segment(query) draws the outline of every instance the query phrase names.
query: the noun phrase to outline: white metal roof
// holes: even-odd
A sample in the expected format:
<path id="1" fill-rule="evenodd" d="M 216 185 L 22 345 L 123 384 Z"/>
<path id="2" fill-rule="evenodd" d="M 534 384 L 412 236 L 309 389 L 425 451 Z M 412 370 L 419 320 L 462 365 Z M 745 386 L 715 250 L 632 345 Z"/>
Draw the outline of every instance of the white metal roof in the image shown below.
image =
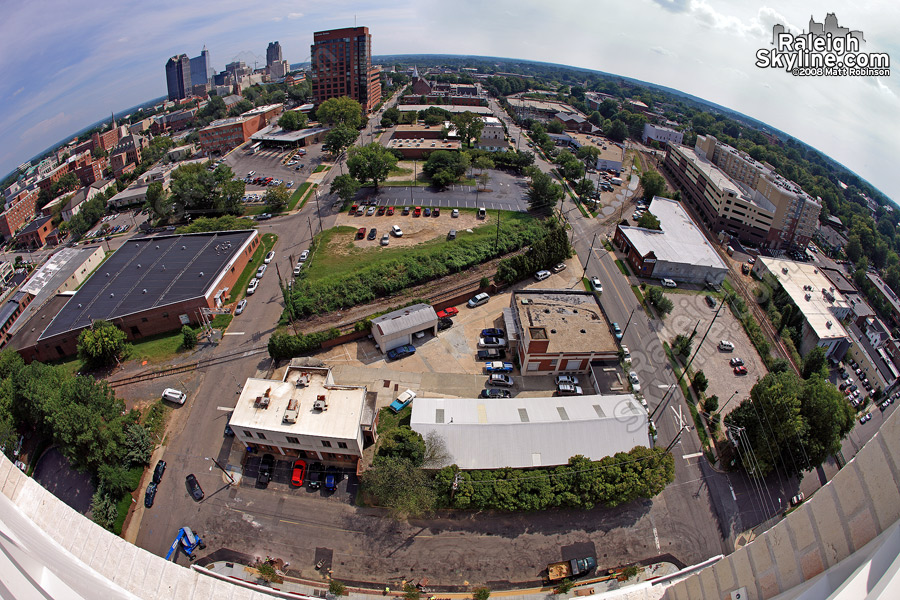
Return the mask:
<path id="1" fill-rule="evenodd" d="M 409 307 L 402 308 L 372 319 L 372 326 L 380 336 L 389 336 L 397 333 L 408 332 L 413 333 L 421 330 L 426 327 L 437 325 L 437 316 L 432 306 L 424 304 L 417 304 Z"/>
<path id="2" fill-rule="evenodd" d="M 582 455 L 595 460 L 620 452 L 626 452 L 637 446 L 648 446 L 648 415 L 632 394 L 539 398 L 482 399 L 478 398 L 416 398 L 412 404 L 411 427 L 424 437 L 435 431 L 444 439 L 450 457 L 446 464 L 456 464 L 463 469 L 492 469 L 506 467 L 529 467 L 565 464 L 573 455 Z"/>
<path id="3" fill-rule="evenodd" d="M 712 267 L 727 270 L 727 266 L 678 201 L 655 196 L 648 210 L 659 219 L 662 230 L 653 230 L 636 227 L 621 227 L 623 232 L 640 255 L 645 256 L 652 251 L 659 261 Z"/>

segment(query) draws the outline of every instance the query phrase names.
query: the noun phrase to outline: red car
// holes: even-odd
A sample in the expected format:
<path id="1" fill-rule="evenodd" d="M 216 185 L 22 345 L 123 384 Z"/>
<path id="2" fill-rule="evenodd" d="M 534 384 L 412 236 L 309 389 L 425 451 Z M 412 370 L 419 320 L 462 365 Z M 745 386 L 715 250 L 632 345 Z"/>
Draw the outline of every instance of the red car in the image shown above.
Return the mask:
<path id="1" fill-rule="evenodd" d="M 394 213 L 394 208 L 395 207 L 391 206 L 387 208 L 387 214 L 388 216 L 392 216 Z"/>
<path id="2" fill-rule="evenodd" d="M 358 204 L 353 204 L 350 209 L 349 214 L 353 215 L 356 212 L 358 208 Z"/>
<path id="3" fill-rule="evenodd" d="M 457 308 L 453 307 L 448 307 L 438 312 L 437 313 L 438 318 L 445 318 L 452 317 L 456 316 L 459 312 Z"/>
<path id="4" fill-rule="evenodd" d="M 303 459 L 299 459 L 294 462 L 293 466 L 292 481 L 292 485 L 296 487 L 302 487 L 306 469 L 306 463 Z"/>
<path id="5" fill-rule="evenodd" d="M 366 228 L 364 227 L 360 227 L 357 232 L 356 239 L 364 239 L 366 234 Z"/>
<path id="6" fill-rule="evenodd" d="M 745 375 L 749 372 L 745 366 L 736 366 L 738 367 L 734 367 L 733 371 L 735 375 Z"/>
<path id="7" fill-rule="evenodd" d="M 414 217 L 418 217 L 421 215 L 422 209 L 420 206 L 415 206 L 413 215 Z"/>

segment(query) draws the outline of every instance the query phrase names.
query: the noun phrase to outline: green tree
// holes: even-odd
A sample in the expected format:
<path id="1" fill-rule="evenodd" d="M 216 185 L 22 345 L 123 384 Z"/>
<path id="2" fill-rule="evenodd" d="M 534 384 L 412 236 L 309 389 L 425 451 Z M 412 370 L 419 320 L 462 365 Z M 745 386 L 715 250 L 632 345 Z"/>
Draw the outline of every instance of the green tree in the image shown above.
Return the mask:
<path id="1" fill-rule="evenodd" d="M 306 128 L 308 123 L 308 117 L 299 111 L 295 110 L 289 110 L 282 113 L 278 120 L 278 125 L 283 129 L 289 131 L 294 131 Z"/>
<path id="2" fill-rule="evenodd" d="M 692 348 L 692 338 L 678 333 L 673 341 L 672 348 L 673 353 L 686 359 L 690 356 Z"/>
<path id="3" fill-rule="evenodd" d="M 346 595 L 347 591 L 346 585 L 338 580 L 332 579 L 329 583 L 329 593 L 335 596 L 341 596 Z"/>
<path id="4" fill-rule="evenodd" d="M 404 586 L 404 600 L 419 600 L 421 595 L 419 589 L 415 585 L 408 581 Z"/>
<path id="5" fill-rule="evenodd" d="M 399 458 L 407 461 L 419 468 L 424 462 L 426 450 L 425 442 L 420 434 L 405 426 L 401 426 L 382 436 L 377 454 L 378 456 Z"/>
<path id="6" fill-rule="evenodd" d="M 357 129 L 363 124 L 364 120 L 362 108 L 359 102 L 346 96 L 327 99 L 320 104 L 316 111 L 316 118 L 322 123 L 330 125 L 342 125 L 353 129 Z"/>
<path id="7" fill-rule="evenodd" d="M 118 498 L 131 491 L 132 488 L 128 472 L 125 468 L 117 465 L 101 464 L 98 469 L 99 487 L 113 498 Z"/>
<path id="8" fill-rule="evenodd" d="M 708 387 L 708 380 L 702 370 L 697 371 L 693 378 L 692 384 L 695 390 L 699 393 L 705 392 Z"/>
<path id="9" fill-rule="evenodd" d="M 126 452 L 124 459 L 126 465 L 135 467 L 140 466 L 144 466 L 148 464 L 154 447 L 154 442 L 147 428 L 138 423 L 131 423 L 125 427 L 124 447 Z"/>
<path id="10" fill-rule="evenodd" d="M 423 471 L 408 460 L 396 457 L 377 456 L 372 468 L 363 473 L 361 480 L 363 490 L 372 496 L 378 504 L 390 509 L 399 516 L 419 516 L 432 510 L 435 506 L 436 498 L 430 480 Z"/>
<path id="11" fill-rule="evenodd" d="M 713 395 L 706 398 L 704 402 L 704 409 L 706 412 L 711 414 L 718 410 L 719 404 L 719 399 L 717 395 Z"/>
<path id="12" fill-rule="evenodd" d="M 615 115 L 618 110 L 618 104 L 615 100 L 608 98 L 604 99 L 599 108 L 598 111 L 604 118 L 611 119 Z"/>
<path id="13" fill-rule="evenodd" d="M 438 189 L 444 189 L 448 187 L 458 180 L 458 177 L 450 171 L 446 169 L 442 169 L 431 175 L 432 182 Z"/>
<path id="14" fill-rule="evenodd" d="M 664 178 L 656 171 L 651 169 L 644 172 L 640 179 L 641 185 L 643 189 L 643 198 L 648 201 L 652 200 L 654 196 L 661 196 L 667 187 Z"/>
<path id="15" fill-rule="evenodd" d="M 197 335 L 195 331 L 192 327 L 188 325 L 184 325 L 181 330 L 182 336 L 182 347 L 186 349 L 193 349 L 197 344 L 198 339 Z"/>
<path id="16" fill-rule="evenodd" d="M 471 148 L 471 143 L 473 139 L 478 140 L 484 127 L 484 122 L 480 116 L 468 111 L 466 111 L 455 116 L 451 119 L 456 128 L 457 132 L 462 143 Z"/>
<path id="17" fill-rule="evenodd" d="M 654 230 L 661 230 L 661 225 L 659 219 L 654 215 L 648 211 L 642 214 L 638 220 L 637 225 L 642 228 Z"/>
<path id="18" fill-rule="evenodd" d="M 531 176 L 531 181 L 526 195 L 529 205 L 530 210 L 541 213 L 549 213 L 559 201 L 563 198 L 564 194 L 563 188 L 558 184 L 554 182 L 551 176 L 535 169 Z"/>
<path id="19" fill-rule="evenodd" d="M 330 193 L 337 194 L 340 199 L 345 203 L 353 199 L 357 193 L 360 187 L 360 182 L 348 174 L 336 176 L 331 184 Z"/>
<path id="20" fill-rule="evenodd" d="M 245 192 L 245 183 L 241 180 L 234 181 L 234 175 L 229 166 L 222 164 L 212 172 L 198 164 L 186 164 L 172 171 L 170 187 L 171 200 L 179 212 L 200 216 L 220 216 L 224 214 L 240 214 L 243 210 L 241 200 Z"/>
<path id="21" fill-rule="evenodd" d="M 326 134 L 323 148 L 334 157 L 338 156 L 355 142 L 359 136 L 359 132 L 357 129 L 342 125 L 334 127 Z"/>
<path id="22" fill-rule="evenodd" d="M 472 593 L 473 600 L 488 600 L 491 594 L 491 590 L 485 586 L 481 586 L 474 589 Z"/>
<path id="23" fill-rule="evenodd" d="M 283 183 L 277 186 L 270 186 L 268 187 L 264 196 L 264 200 L 267 208 L 273 212 L 279 212 L 286 208 L 291 198 L 291 194 Z"/>
<path id="24" fill-rule="evenodd" d="M 577 181 L 573 188 L 573 189 L 578 196 L 582 198 L 587 197 L 589 198 L 593 196 L 595 191 L 595 186 L 593 182 L 586 178 L 584 178 Z"/>
<path id="25" fill-rule="evenodd" d="M 470 161 L 468 154 L 464 152 L 451 152 L 443 150 L 432 152 L 421 169 L 429 177 L 434 178 L 435 174 L 441 171 L 445 171 L 451 175 L 453 181 L 465 174 L 469 167 Z"/>
<path id="26" fill-rule="evenodd" d="M 90 328 L 83 330 L 79 335 L 77 348 L 79 357 L 90 368 L 107 367 L 117 362 L 125 356 L 130 349 L 130 345 L 126 341 L 126 334 L 108 321 L 100 320 L 94 320 Z"/>
<path id="27" fill-rule="evenodd" d="M 816 377 L 824 379 L 827 378 L 828 370 L 827 358 L 823 347 L 816 346 L 804 357 L 802 367 L 802 377 L 805 379 Z"/>
<path id="28" fill-rule="evenodd" d="M 161 182 L 152 182 L 147 189 L 145 206 L 151 209 L 156 218 L 161 219 L 167 218 L 171 213 L 171 203 L 168 201 L 166 193 Z"/>
<path id="29" fill-rule="evenodd" d="M 857 263 L 863 254 L 863 247 L 858 235 L 849 235 L 848 242 L 844 249 L 845 253 L 850 261 L 854 263 Z"/>
<path id="30" fill-rule="evenodd" d="M 568 593 L 573 589 L 575 584 L 572 580 L 566 578 L 561 580 L 554 589 L 554 595 L 564 595 Z"/>
<path id="31" fill-rule="evenodd" d="M 604 127 L 604 132 L 612 141 L 620 142 L 624 141 L 628 134 L 628 129 L 625 123 L 618 119 L 616 119 L 611 124 L 607 131 Z"/>
<path id="32" fill-rule="evenodd" d="M 108 530 L 112 531 L 115 522 L 118 516 L 116 501 L 107 494 L 98 489 L 92 497 L 91 506 L 91 515 L 94 522 Z"/>
<path id="33" fill-rule="evenodd" d="M 372 182 L 377 190 L 379 182 L 385 181 L 391 170 L 397 165 L 397 157 L 385 147 L 377 143 L 371 143 L 364 146 L 355 146 L 350 149 L 347 163 L 350 175 L 362 183 Z"/>
<path id="34" fill-rule="evenodd" d="M 547 123 L 546 127 L 547 133 L 557 134 L 561 134 L 565 131 L 565 127 L 563 123 L 555 120 L 552 120 Z"/>

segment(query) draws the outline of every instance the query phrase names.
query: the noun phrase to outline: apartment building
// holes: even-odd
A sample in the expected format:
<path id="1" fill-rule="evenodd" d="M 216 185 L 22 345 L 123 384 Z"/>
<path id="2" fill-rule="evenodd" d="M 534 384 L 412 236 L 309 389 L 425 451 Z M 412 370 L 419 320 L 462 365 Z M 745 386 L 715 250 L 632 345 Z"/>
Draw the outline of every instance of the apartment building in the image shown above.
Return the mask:
<path id="1" fill-rule="evenodd" d="M 315 104 L 318 105 L 330 98 L 348 96 L 358 101 L 366 113 L 371 112 L 381 99 L 380 68 L 371 64 L 371 36 L 367 27 L 355 27 L 324 31 L 314 32 L 314 42 L 311 46 L 311 86 Z"/>
<path id="2" fill-rule="evenodd" d="M 246 112 L 239 116 L 222 119 L 213 122 L 199 131 L 199 142 L 203 151 L 210 152 L 224 153 L 244 143 L 254 134 L 267 125 L 268 121 L 280 115 L 283 109 L 282 104 L 262 106 Z"/>
<path id="3" fill-rule="evenodd" d="M 663 145 L 668 143 L 679 144 L 683 143 L 683 133 L 670 128 L 654 125 L 650 123 L 645 123 L 642 135 L 642 142 L 645 144 L 652 140 L 656 141 Z"/>
<path id="4" fill-rule="evenodd" d="M 26 189 L 18 192 L 8 204 L 9 208 L 0 215 L 0 234 L 5 239 L 9 239 L 20 229 L 36 215 L 36 205 L 39 195 L 38 189 Z"/>
<path id="5" fill-rule="evenodd" d="M 501 151 L 506 151 L 509 145 L 506 139 L 506 134 L 502 123 L 499 118 L 483 116 L 481 119 L 485 123 L 479 138 L 476 143 L 476 148 L 482 150 L 494 152 Z"/>

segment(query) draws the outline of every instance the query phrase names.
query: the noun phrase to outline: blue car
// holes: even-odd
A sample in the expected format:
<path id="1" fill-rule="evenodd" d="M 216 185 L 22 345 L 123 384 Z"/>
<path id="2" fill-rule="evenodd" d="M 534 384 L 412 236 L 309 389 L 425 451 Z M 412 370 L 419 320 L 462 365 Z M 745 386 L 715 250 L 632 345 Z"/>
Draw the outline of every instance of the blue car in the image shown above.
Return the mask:
<path id="1" fill-rule="evenodd" d="M 506 338 L 505 333 L 503 329 L 493 328 L 488 328 L 481 331 L 480 337 L 485 337 Z"/>
<path id="2" fill-rule="evenodd" d="M 618 323 L 615 322 L 611 324 L 614 331 L 615 338 L 618 340 L 622 340 L 623 336 L 622 330 L 618 324 Z"/>
<path id="3" fill-rule="evenodd" d="M 497 361 L 493 361 L 485 364 L 484 369 L 485 373 L 510 373 L 513 371 L 514 367 L 513 363 L 507 362 Z"/>
<path id="4" fill-rule="evenodd" d="M 388 359 L 393 360 L 399 359 L 413 354 L 416 352 L 415 346 L 407 344 L 390 350 L 387 353 Z"/>
<path id="5" fill-rule="evenodd" d="M 398 413 L 411 403 L 414 398 L 415 400 L 416 394 L 411 390 L 408 389 L 401 394 L 391 403 L 389 407 L 394 413 Z"/>
<path id="6" fill-rule="evenodd" d="M 325 477 L 325 481 L 324 485 L 326 491 L 331 492 L 336 491 L 338 481 L 337 477 L 337 473 L 333 470 L 330 469 L 326 471 Z"/>

